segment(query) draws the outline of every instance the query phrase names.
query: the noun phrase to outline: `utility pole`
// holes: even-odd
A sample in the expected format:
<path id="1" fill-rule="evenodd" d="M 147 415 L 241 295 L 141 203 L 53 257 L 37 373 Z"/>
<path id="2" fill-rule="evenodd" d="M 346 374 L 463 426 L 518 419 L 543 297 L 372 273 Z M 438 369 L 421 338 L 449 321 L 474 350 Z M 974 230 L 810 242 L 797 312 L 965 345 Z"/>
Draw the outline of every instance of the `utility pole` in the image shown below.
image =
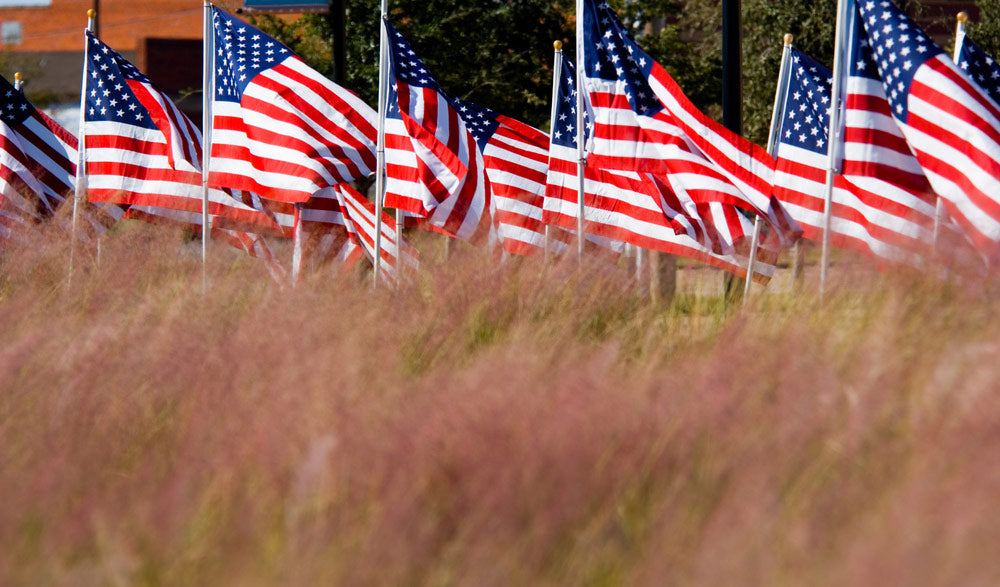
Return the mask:
<path id="1" fill-rule="evenodd" d="M 741 0 L 722 0 L 722 96 L 723 126 L 737 134 L 742 134 L 742 80 L 741 61 L 742 53 Z M 727 272 L 724 278 L 724 295 L 727 302 L 736 302 L 742 294 L 744 287 L 743 280 Z"/>
<path id="2" fill-rule="evenodd" d="M 345 85 L 346 70 L 345 47 L 346 25 L 346 8 L 344 0 L 330 0 L 330 8 L 328 14 L 328 20 L 331 29 L 332 71 L 334 81 L 339 85 Z"/>

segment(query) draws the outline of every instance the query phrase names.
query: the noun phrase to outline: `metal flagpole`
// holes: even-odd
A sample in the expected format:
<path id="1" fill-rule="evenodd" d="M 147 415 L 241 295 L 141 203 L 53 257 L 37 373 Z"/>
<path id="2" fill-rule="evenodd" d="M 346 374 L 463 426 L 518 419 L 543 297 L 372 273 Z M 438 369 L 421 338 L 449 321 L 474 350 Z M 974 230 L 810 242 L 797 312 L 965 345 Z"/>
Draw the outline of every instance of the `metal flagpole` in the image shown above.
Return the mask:
<path id="1" fill-rule="evenodd" d="M 210 157 L 212 142 L 212 129 L 213 121 L 212 108 L 215 93 L 214 78 L 214 66 L 210 64 L 210 60 L 214 58 L 214 43 L 213 8 L 212 3 L 206 0 L 204 4 L 203 57 L 203 112 L 202 120 L 203 142 L 202 165 L 202 227 L 203 295 L 207 294 L 207 265 L 208 243 L 210 234 L 208 209 L 209 203 L 209 188 L 208 181 L 210 169 Z"/>
<path id="2" fill-rule="evenodd" d="M 375 235 L 373 268 L 373 287 L 377 287 L 381 268 L 381 233 L 382 215 L 385 193 L 385 123 L 387 108 L 388 76 L 388 45 L 387 32 L 384 25 L 387 14 L 387 0 L 381 0 L 380 13 L 380 39 L 378 91 L 377 159 L 376 164 L 375 222 L 378 228 Z M 399 243 L 402 235 L 402 222 L 401 211 L 397 210 L 396 220 L 397 238 L 397 251 L 401 250 Z M 402 272 L 402 262 L 399 267 Z"/>
<path id="3" fill-rule="evenodd" d="M 956 30 L 953 55 L 953 62 L 958 63 L 960 56 L 960 50 L 966 35 L 966 27 L 968 16 L 966 12 L 962 11 L 956 15 Z M 942 198 L 938 197 L 936 202 L 936 206 L 933 230 L 933 237 L 932 248 L 936 251 L 938 244 L 941 226 L 946 214 Z"/>
<path id="4" fill-rule="evenodd" d="M 794 37 L 790 33 L 783 36 L 783 50 L 779 70 L 779 77 L 772 112 L 772 116 L 767 145 L 767 151 L 772 157 L 776 157 L 781 121 L 779 117 L 786 98 L 790 71 L 790 53 Z M 755 218 L 746 281 L 744 285 L 744 296 L 743 303 L 745 304 L 749 296 L 751 282 L 753 278 L 761 228 L 761 219 L 758 214 Z"/>
<path id="5" fill-rule="evenodd" d="M 23 80 L 21 72 L 15 72 L 14 77 L 15 82 L 14 83 L 14 88 L 19 91 L 22 91 L 23 84 Z"/>
<path id="6" fill-rule="evenodd" d="M 824 212 L 824 223 L 821 260 L 820 293 L 821 301 L 825 293 L 829 259 L 830 237 L 832 218 L 832 202 L 834 177 L 839 172 L 842 143 L 842 93 L 844 82 L 844 67 L 847 56 L 848 37 L 853 34 L 856 13 L 855 0 L 839 0 L 832 76 L 831 100 L 828 137 L 828 158 Z"/>
<path id="7" fill-rule="evenodd" d="M 80 201 L 87 199 L 86 172 L 85 115 L 88 55 L 89 51 L 89 38 L 85 33 L 85 41 L 83 67 L 81 82 L 80 108 L 78 134 L 78 150 L 76 176 L 76 188 L 74 192 L 71 232 L 71 242 L 69 258 L 69 268 L 67 282 L 67 287 L 71 287 L 73 274 Z M 93 32 L 95 25 L 97 13 L 92 9 L 87 12 L 88 20 L 86 32 Z"/>
<path id="8" fill-rule="evenodd" d="M 577 120 L 576 138 L 578 159 L 577 166 L 578 188 L 578 217 L 577 222 L 578 240 L 578 259 L 581 264 L 583 259 L 585 238 L 584 230 L 585 210 L 585 189 L 584 168 L 586 163 L 585 142 L 584 95 L 585 90 L 584 83 L 586 65 L 584 57 L 584 19 L 583 0 L 576 0 L 576 53 L 578 61 L 576 71 L 576 98 Z"/>
<path id="9" fill-rule="evenodd" d="M 302 270 L 303 245 L 302 224 L 302 208 L 300 203 L 294 204 L 294 219 L 293 248 L 291 278 L 292 286 L 295 287 L 299 282 Z"/>
<path id="10" fill-rule="evenodd" d="M 550 123 L 550 142 L 551 140 L 551 134 L 556 126 L 556 116 L 558 105 L 559 86 L 562 78 L 563 56 L 562 48 L 564 43 L 556 39 L 553 44 L 554 50 L 554 60 Z M 547 263 L 550 256 L 551 226 L 545 223 L 544 252 L 543 260 Z M 544 209 L 544 196 L 543 198 L 543 211 Z"/>

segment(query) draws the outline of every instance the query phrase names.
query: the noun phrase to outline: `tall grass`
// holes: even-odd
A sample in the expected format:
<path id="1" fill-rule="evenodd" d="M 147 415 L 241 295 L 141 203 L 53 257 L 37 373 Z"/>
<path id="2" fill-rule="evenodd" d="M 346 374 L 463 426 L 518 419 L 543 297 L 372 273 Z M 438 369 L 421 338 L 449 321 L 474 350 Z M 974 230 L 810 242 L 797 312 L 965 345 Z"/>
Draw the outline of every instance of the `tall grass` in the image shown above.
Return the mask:
<path id="1" fill-rule="evenodd" d="M 747 584 L 999 584 L 1000 576 L 1000 314 L 994 284 L 927 281 L 914 275 L 840 271 L 840 286 L 820 305 L 811 287 L 756 295 L 746 310 L 726 309 L 709 294 L 684 294 L 671 306 L 646 303 L 624 273 L 600 264 L 497 263 L 476 251 L 460 250 L 446 263 L 427 254 L 421 272 L 399 289 L 373 290 L 364 275 L 314 275 L 295 288 L 276 286 L 260 264 L 215 247 L 209 269 L 209 294 L 202 298 L 198 249 L 168 230 L 134 225 L 103 240 L 99 265 L 93 249 L 82 251 L 71 289 L 66 286 L 67 242 L 51 234 L 44 245 L 7 250 L 0 268 L 0 584 Z"/>

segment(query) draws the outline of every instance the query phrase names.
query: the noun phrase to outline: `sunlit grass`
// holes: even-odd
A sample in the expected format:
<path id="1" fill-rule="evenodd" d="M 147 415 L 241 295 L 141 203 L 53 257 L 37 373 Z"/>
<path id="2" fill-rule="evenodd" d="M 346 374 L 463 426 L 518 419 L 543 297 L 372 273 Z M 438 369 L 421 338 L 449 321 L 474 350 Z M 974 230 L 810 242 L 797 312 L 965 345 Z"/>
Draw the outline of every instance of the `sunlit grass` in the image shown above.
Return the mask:
<path id="1" fill-rule="evenodd" d="M 905 272 L 881 274 L 845 263 L 835 267 L 831 293 L 820 303 L 812 275 L 800 287 L 757 288 L 744 308 L 724 304 L 714 270 L 686 267 L 672 304 L 650 304 L 623 269 L 596 263 L 522 261 L 499 264 L 489 255 L 459 245 L 445 262 L 440 240 L 426 239 L 422 270 L 398 289 L 374 289 L 364 273 L 311 275 L 295 288 L 273 284 L 262 265 L 215 244 L 209 267 L 209 295 L 201 297 L 200 248 L 170 230 L 132 224 L 104 238 L 98 265 L 94 246 L 81 247 L 71 289 L 67 285 L 68 241 L 50 233 L 46 244 L 7 249 L 0 262 L 0 584 L 749 584 L 995 584 L 1000 582 L 1000 310 L 994 282 L 940 282 Z"/>

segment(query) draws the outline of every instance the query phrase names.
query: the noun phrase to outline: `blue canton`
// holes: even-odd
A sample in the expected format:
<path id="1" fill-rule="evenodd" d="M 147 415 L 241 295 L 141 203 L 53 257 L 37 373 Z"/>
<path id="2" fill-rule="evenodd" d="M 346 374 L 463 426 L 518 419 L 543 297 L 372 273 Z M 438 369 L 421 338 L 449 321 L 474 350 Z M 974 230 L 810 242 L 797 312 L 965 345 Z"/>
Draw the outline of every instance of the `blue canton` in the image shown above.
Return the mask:
<path id="1" fill-rule="evenodd" d="M 576 107 L 577 101 L 577 92 L 575 88 L 576 72 L 574 65 L 570 60 L 563 58 L 562 74 L 559 84 L 555 116 L 550 135 L 550 139 L 554 144 L 564 147 L 577 148 L 577 111 Z M 592 127 L 589 114 L 585 109 L 584 115 L 585 125 L 585 141 L 590 138 Z"/>
<path id="2" fill-rule="evenodd" d="M 881 82 L 878 69 L 863 26 L 859 19 L 855 19 L 854 35 L 850 44 L 849 71 L 849 76 L 862 77 Z"/>
<path id="3" fill-rule="evenodd" d="M 485 150 L 486 146 L 499 126 L 496 112 L 468 101 L 454 98 L 449 101 L 456 110 L 477 143 L 481 152 Z"/>
<path id="4" fill-rule="evenodd" d="M 605 80 L 619 82 L 619 91 L 625 94 L 632 109 L 637 114 L 651 116 L 663 108 L 647 81 L 655 61 L 637 45 L 606 1 L 598 4 L 593 0 L 586 0 L 584 16 L 584 38 L 585 66 L 592 74 Z"/>
<path id="5" fill-rule="evenodd" d="M 87 88 L 85 118 L 89 122 L 107 121 L 127 124 L 155 130 L 157 128 L 148 111 L 137 99 L 127 82 L 134 81 L 152 85 L 149 79 L 133 65 L 98 39 L 93 34 L 88 32 Z"/>
<path id="6" fill-rule="evenodd" d="M 215 86 L 216 100 L 234 102 L 239 102 L 246 88 L 255 76 L 285 60 L 289 56 L 293 54 L 287 47 L 258 29 L 239 20 L 218 9 L 213 9 L 213 15 L 215 58 Z"/>
<path id="7" fill-rule="evenodd" d="M 806 149 L 815 153 L 823 155 L 827 154 L 827 147 L 832 76 L 831 71 L 794 47 L 791 51 L 791 62 L 788 86 L 779 138 L 782 143 Z"/>
<path id="8" fill-rule="evenodd" d="M 407 41 L 392 25 L 384 21 L 387 31 L 391 72 L 392 72 L 390 83 L 394 83 L 395 79 L 412 86 L 432 89 L 442 95 L 446 95 Z"/>
<path id="9" fill-rule="evenodd" d="M 930 40 L 916 24 L 889 1 L 861 0 L 858 4 L 859 17 L 864 25 L 883 84 L 885 92 L 895 117 L 905 123 L 908 115 L 907 98 L 914 76 L 919 67 L 944 51 Z"/>
<path id="10" fill-rule="evenodd" d="M 0 75 L 0 112 L 2 112 L 3 121 L 10 126 L 15 126 L 24 122 L 35 110 L 34 106 L 26 100 L 22 92 L 17 90 L 4 78 Z"/>
<path id="11" fill-rule="evenodd" d="M 1000 66 L 977 45 L 966 36 L 960 50 L 958 66 L 973 79 L 996 102 L 1000 105 Z"/>

